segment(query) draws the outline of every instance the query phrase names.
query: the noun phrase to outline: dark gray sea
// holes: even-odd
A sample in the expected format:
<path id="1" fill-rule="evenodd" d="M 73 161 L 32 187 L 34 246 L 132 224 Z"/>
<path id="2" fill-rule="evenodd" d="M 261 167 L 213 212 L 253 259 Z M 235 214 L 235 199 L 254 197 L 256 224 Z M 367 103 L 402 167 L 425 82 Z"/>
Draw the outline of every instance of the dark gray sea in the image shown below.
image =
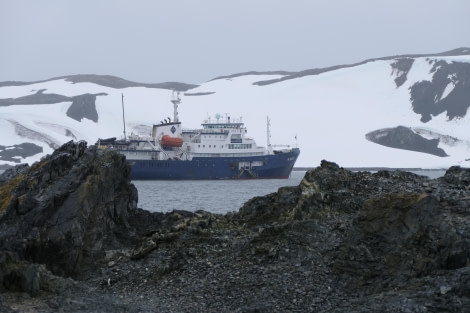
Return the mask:
<path id="1" fill-rule="evenodd" d="M 242 207 L 245 202 L 254 197 L 266 195 L 275 192 L 282 186 L 291 186 L 298 185 L 305 174 L 305 171 L 293 171 L 288 179 L 239 180 L 169 181 L 132 181 L 139 191 L 139 200 L 138 207 L 155 212 L 169 212 L 175 210 L 184 210 L 191 211 L 204 210 L 210 212 L 223 214 L 234 211 L 238 211 Z M 427 176 L 431 178 L 436 178 L 445 175 L 445 170 L 427 170 L 423 171 L 411 171 L 414 173 Z"/>
<path id="2" fill-rule="evenodd" d="M 218 213 L 223 214 L 239 210 L 245 202 L 254 197 L 259 196 L 263 196 L 275 192 L 281 187 L 298 185 L 305 174 L 305 171 L 293 171 L 288 179 L 239 180 L 171 181 L 132 181 L 139 193 L 139 200 L 138 207 L 153 212 L 170 212 L 174 210 L 185 210 L 193 212 L 199 210 L 204 210 L 213 213 Z M 427 176 L 431 178 L 441 177 L 445 174 L 445 170 L 424 170 L 420 171 L 410 171 L 416 174 Z M 0 170 L 0 175 L 3 171 L 4 170 Z"/>

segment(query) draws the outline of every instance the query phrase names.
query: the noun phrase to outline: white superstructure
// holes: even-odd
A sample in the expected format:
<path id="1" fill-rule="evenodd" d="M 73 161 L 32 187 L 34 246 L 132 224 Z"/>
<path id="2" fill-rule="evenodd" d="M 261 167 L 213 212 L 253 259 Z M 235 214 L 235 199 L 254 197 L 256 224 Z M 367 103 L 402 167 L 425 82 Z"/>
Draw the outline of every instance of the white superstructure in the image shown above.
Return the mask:
<path id="1" fill-rule="evenodd" d="M 193 130 L 183 130 L 183 150 L 201 157 L 228 156 L 250 156 L 267 154 L 267 150 L 263 147 L 258 147 L 254 139 L 246 136 L 247 130 L 242 121 L 231 121 L 229 116 L 222 118 L 219 117 L 215 120 L 207 119 L 202 125 L 203 129 Z"/>

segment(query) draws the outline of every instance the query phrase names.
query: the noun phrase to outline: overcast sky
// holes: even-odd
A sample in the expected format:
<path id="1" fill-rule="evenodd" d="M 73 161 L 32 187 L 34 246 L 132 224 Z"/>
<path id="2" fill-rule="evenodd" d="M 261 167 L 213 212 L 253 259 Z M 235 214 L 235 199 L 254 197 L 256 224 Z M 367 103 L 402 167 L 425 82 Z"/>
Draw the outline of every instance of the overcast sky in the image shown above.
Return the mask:
<path id="1" fill-rule="evenodd" d="M 276 70 L 297 71 L 358 62 L 371 58 L 403 54 L 443 52 L 461 47 L 470 47 L 470 0 L 228 0 L 78 0 L 74 1 L 56 0 L 0 0 L 0 81 L 32 81 L 73 74 L 95 74 L 112 75 L 138 82 L 155 83 L 171 81 L 199 84 L 216 77 L 249 71 L 271 71 Z"/>

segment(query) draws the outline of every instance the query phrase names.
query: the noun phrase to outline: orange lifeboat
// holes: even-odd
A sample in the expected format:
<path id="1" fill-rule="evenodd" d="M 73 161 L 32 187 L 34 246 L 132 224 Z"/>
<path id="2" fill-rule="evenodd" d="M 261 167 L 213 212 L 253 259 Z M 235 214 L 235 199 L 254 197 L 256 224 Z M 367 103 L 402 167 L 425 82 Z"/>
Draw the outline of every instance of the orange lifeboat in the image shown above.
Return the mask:
<path id="1" fill-rule="evenodd" d="M 181 147 L 183 143 L 183 139 L 178 137 L 172 137 L 168 135 L 163 135 L 160 141 L 161 146 L 166 147 Z"/>

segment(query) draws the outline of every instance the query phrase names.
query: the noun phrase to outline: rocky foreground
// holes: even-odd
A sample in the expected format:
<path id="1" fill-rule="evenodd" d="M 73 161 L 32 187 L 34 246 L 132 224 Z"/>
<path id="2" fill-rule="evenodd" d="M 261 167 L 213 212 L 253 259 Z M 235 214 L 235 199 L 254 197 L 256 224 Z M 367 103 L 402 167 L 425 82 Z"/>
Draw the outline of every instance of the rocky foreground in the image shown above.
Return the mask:
<path id="1" fill-rule="evenodd" d="M 334 163 L 323 161 L 320 167 L 307 172 L 299 186 L 280 188 L 277 193 L 251 199 L 237 213 L 222 215 L 200 212 L 153 213 L 137 208 L 138 198 L 137 189 L 130 183 L 130 169 L 121 154 L 86 147 L 86 143 L 69 142 L 41 162 L 5 171 L 0 178 L 0 312 L 461 312 L 470 311 L 470 169 L 450 167 L 444 177 L 434 180 L 402 171 L 383 171 L 376 173 L 347 171 Z"/>

